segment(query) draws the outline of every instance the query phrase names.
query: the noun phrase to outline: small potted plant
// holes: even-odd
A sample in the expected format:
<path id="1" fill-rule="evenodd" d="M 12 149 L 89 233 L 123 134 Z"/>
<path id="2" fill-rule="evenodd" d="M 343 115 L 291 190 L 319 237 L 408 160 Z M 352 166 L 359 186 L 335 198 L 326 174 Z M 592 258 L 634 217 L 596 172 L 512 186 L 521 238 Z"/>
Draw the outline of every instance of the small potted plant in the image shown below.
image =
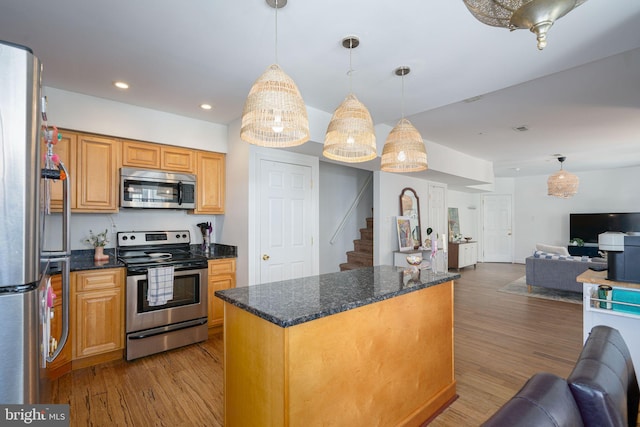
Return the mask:
<path id="1" fill-rule="evenodd" d="M 104 248 L 109 242 L 107 235 L 109 230 L 105 229 L 105 231 L 94 235 L 91 229 L 90 232 L 90 236 L 84 242 L 94 247 L 95 252 L 94 256 L 94 260 L 99 261 L 106 260 L 110 259 L 108 255 L 104 254 Z"/>
<path id="2" fill-rule="evenodd" d="M 584 246 L 584 242 L 583 239 L 579 238 L 573 238 L 570 240 L 570 244 L 573 246 L 583 247 Z"/>

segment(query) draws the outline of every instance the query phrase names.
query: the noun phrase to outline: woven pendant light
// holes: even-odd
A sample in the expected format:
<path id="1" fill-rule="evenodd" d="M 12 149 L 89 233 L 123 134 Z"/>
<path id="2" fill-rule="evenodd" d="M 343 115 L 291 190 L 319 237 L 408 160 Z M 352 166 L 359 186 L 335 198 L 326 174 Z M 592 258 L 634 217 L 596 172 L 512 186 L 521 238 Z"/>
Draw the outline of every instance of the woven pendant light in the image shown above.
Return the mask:
<path id="1" fill-rule="evenodd" d="M 548 195 L 561 198 L 568 198 L 574 196 L 577 192 L 579 184 L 579 178 L 575 175 L 562 169 L 562 165 L 566 158 L 562 156 L 557 158 L 561 166 L 561 170 L 553 174 L 549 177 L 547 182 L 548 186 Z"/>
<path id="2" fill-rule="evenodd" d="M 270 65 L 266 70 L 256 81 L 252 87 L 244 105 L 240 135 L 242 140 L 258 146 L 278 148 L 298 146 L 309 140 L 310 136 L 308 118 L 305 104 L 295 83 L 277 64 Z M 277 63 L 277 9 L 286 5 L 286 0 L 266 0 L 268 4 L 276 10 L 276 61 Z"/>
<path id="3" fill-rule="evenodd" d="M 330 159 L 350 163 L 362 162 L 374 159 L 377 155 L 376 139 L 372 119 L 368 109 L 357 98 L 354 94 L 350 93 L 335 111 L 328 126 L 324 142 L 323 155 Z M 350 49 L 350 64 L 349 73 L 350 83 L 353 71 L 351 64 L 351 50 L 359 45 L 359 39 L 355 37 L 348 37 L 342 40 L 343 47 Z"/>
<path id="4" fill-rule="evenodd" d="M 413 172 L 422 171 L 427 169 L 427 155 L 424 142 L 420 134 L 410 121 L 404 118 L 404 110 L 402 118 L 391 131 L 384 145 L 381 160 L 381 170 L 387 172 Z M 409 67 L 400 67 L 395 70 L 395 74 L 403 78 L 403 102 L 404 100 L 404 76 L 410 72 Z"/>

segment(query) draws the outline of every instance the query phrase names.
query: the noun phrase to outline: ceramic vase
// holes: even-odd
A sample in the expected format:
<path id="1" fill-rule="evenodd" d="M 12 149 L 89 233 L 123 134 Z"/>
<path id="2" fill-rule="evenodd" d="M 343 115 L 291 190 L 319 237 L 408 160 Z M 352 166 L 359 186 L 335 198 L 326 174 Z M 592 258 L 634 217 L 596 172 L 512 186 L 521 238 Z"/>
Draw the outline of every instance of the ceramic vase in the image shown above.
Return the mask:
<path id="1" fill-rule="evenodd" d="M 104 254 L 104 247 L 102 246 L 96 246 L 95 249 L 94 260 L 98 261 L 102 261 L 110 259 L 108 255 Z"/>

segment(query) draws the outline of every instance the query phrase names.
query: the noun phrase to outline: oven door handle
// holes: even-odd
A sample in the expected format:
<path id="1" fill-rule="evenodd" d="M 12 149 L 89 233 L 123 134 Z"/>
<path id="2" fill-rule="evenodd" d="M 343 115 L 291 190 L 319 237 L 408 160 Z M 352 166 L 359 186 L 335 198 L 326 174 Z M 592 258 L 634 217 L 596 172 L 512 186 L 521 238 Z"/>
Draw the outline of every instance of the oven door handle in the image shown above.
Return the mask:
<path id="1" fill-rule="evenodd" d="M 178 324 L 170 325 L 158 328 L 151 329 L 137 333 L 132 333 L 127 335 L 127 339 L 132 340 L 144 339 L 155 336 L 164 334 L 168 332 L 172 332 L 190 328 L 195 326 L 199 326 L 207 323 L 209 319 L 205 318 L 184 322 Z"/>

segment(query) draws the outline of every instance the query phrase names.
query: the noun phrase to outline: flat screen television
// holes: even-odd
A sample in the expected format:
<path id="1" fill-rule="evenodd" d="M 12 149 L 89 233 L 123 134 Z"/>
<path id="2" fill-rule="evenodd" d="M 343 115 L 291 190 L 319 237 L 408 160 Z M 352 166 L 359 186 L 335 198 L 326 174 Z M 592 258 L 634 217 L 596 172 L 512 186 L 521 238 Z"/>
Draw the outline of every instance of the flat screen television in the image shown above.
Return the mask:
<path id="1" fill-rule="evenodd" d="M 640 232 L 640 213 L 572 213 L 570 216 L 570 239 L 576 238 L 580 238 L 586 243 L 598 243 L 598 235 L 607 231 L 622 232 L 628 232 L 633 231 Z"/>

